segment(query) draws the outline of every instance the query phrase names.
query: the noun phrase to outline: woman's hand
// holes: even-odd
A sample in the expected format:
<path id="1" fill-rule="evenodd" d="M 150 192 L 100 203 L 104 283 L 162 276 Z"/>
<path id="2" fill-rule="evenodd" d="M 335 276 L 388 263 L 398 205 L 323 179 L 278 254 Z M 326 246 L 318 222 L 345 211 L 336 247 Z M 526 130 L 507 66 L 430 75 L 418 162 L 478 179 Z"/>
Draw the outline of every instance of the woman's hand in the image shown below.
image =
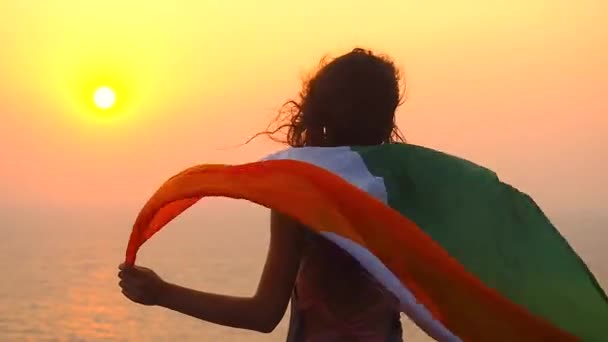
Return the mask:
<path id="1" fill-rule="evenodd" d="M 122 293 L 129 299 L 134 302 L 145 305 L 159 305 L 160 302 L 168 287 L 168 284 L 164 281 L 153 271 L 145 267 L 133 266 L 127 266 L 122 263 L 119 267 L 118 277 L 120 278 L 119 285 L 122 289 Z"/>

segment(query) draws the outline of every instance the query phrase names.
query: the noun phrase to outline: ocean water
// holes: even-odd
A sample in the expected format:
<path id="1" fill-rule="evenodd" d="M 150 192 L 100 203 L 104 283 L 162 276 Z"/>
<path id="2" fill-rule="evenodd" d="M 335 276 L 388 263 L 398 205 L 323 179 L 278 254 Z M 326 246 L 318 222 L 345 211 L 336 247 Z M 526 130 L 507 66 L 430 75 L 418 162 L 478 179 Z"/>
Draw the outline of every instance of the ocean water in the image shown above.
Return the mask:
<path id="1" fill-rule="evenodd" d="M 263 334 L 221 327 L 203 322 L 157 307 L 145 307 L 131 303 L 122 296 L 117 285 L 117 265 L 122 261 L 131 218 L 89 217 L 74 212 L 70 217 L 40 216 L 0 218 L 0 268 L 3 278 L 0 282 L 0 341 L 227 341 L 284 341 L 287 327 L 288 315 L 272 334 Z M 223 209 L 226 214 L 217 214 L 222 208 L 202 205 L 189 212 L 155 237 L 144 246 L 137 262 L 152 268 L 169 281 L 203 290 L 235 295 L 248 295 L 254 291 L 262 267 L 268 241 L 267 211 L 238 203 Z M 607 245 L 605 226 L 591 227 L 599 223 L 587 221 L 585 228 L 565 234 L 588 262 L 605 288 L 608 284 L 608 252 L 602 247 Z M 427 337 L 408 322 L 404 322 L 408 341 L 430 341 Z"/>

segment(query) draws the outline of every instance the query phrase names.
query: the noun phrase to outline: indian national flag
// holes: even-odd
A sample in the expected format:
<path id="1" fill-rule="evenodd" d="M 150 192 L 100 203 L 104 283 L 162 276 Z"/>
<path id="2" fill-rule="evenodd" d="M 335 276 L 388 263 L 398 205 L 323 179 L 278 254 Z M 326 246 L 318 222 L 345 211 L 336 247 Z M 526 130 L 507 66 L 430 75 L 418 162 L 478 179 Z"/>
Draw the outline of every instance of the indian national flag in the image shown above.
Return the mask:
<path id="1" fill-rule="evenodd" d="M 608 298 L 586 266 L 531 198 L 499 179 L 492 171 L 462 159 L 423 147 L 407 144 L 391 144 L 371 147 L 291 148 L 271 155 L 261 161 L 240 165 L 200 165 L 186 170 L 170 179 L 158 190 L 141 211 L 134 226 L 127 250 L 127 263 L 133 263 L 138 249 L 149 238 L 174 218 L 203 197 L 218 196 L 245 199 L 289 215 L 350 253 L 363 267 L 400 300 L 403 312 L 435 339 L 445 341 L 606 341 L 608 337 Z"/>

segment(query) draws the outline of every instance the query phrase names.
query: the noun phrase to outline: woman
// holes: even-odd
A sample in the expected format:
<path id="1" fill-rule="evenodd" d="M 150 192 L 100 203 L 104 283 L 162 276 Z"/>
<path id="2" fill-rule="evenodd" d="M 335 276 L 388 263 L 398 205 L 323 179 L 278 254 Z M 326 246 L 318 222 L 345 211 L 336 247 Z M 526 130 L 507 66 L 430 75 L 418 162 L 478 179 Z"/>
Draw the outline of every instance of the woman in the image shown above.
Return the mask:
<path id="1" fill-rule="evenodd" d="M 347 341 L 401 341 L 402 337 L 399 309 L 396 300 L 382 288 L 351 258 L 330 242 L 314 234 L 288 217 L 272 211 L 270 228 L 271 232 L 269 251 L 256 294 L 249 298 L 239 298 L 196 291 L 165 282 L 152 271 L 140 266 L 127 268 L 121 265 L 119 275 L 123 294 L 134 302 L 146 305 L 157 305 L 213 323 L 267 333 L 272 331 L 284 316 L 288 303 L 292 300 L 292 313 L 288 341 L 298 342 Z M 305 83 L 298 101 L 287 102 L 287 117 L 271 134 L 287 128 L 286 143 L 293 147 L 314 146 L 319 147 L 377 145 L 402 140 L 395 125 L 395 112 L 401 101 L 400 75 L 391 60 L 361 49 L 356 49 L 321 66 L 315 75 Z"/>

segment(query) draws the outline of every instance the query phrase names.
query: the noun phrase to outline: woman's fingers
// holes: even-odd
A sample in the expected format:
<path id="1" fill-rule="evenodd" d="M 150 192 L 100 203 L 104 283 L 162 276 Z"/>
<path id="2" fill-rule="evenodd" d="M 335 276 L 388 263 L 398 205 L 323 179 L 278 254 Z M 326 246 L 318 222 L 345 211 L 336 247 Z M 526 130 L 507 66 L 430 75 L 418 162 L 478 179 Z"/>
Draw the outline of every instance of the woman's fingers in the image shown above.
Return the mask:
<path id="1" fill-rule="evenodd" d="M 118 277 L 123 280 L 127 280 L 131 282 L 140 283 L 141 283 L 145 282 L 146 276 L 146 274 L 142 272 L 135 269 L 132 269 L 128 270 L 123 270 L 118 272 Z"/>
<path id="2" fill-rule="evenodd" d="M 120 287 L 124 289 L 130 289 L 134 290 L 140 287 L 135 283 L 123 280 L 122 280 L 118 283 L 119 287 Z"/>
<path id="3" fill-rule="evenodd" d="M 130 300 L 134 302 L 140 303 L 139 302 L 141 301 L 139 300 L 140 296 L 138 294 L 127 291 L 123 289 L 121 292 L 122 292 L 124 296 L 128 298 Z"/>
<path id="4" fill-rule="evenodd" d="M 134 279 L 138 278 L 138 274 L 136 272 L 128 271 L 121 271 L 118 273 L 118 277 L 121 279 Z"/>
<path id="5" fill-rule="evenodd" d="M 121 292 L 129 299 L 136 302 L 140 302 L 143 297 L 144 292 L 146 291 L 136 284 L 127 281 L 121 280 L 118 285 L 121 289 Z"/>
<path id="6" fill-rule="evenodd" d="M 136 266 L 132 265 L 126 265 L 125 263 L 121 263 L 120 265 L 119 263 L 118 269 L 121 270 L 128 270 L 136 268 Z"/>
<path id="7" fill-rule="evenodd" d="M 122 278 L 119 282 L 119 286 L 122 288 L 140 289 L 143 290 L 146 286 L 147 282 L 143 279 L 126 277 L 127 278 Z"/>

